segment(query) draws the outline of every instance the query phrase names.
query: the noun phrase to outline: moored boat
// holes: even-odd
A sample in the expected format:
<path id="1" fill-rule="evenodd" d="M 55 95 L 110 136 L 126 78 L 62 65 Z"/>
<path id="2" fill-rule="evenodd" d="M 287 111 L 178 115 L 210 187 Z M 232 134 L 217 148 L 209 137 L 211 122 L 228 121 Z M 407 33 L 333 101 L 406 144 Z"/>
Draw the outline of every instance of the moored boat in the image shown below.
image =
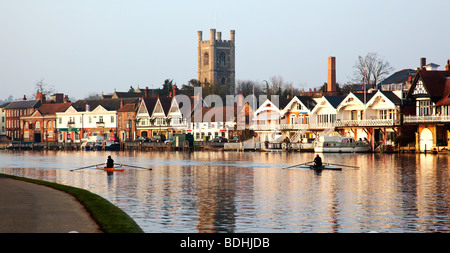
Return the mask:
<path id="1" fill-rule="evenodd" d="M 351 137 L 332 136 L 330 137 L 320 137 L 315 143 L 314 151 L 320 153 L 348 153 L 369 152 L 371 149 L 370 144 L 365 141 L 359 140 L 360 141 L 355 140 Z"/>

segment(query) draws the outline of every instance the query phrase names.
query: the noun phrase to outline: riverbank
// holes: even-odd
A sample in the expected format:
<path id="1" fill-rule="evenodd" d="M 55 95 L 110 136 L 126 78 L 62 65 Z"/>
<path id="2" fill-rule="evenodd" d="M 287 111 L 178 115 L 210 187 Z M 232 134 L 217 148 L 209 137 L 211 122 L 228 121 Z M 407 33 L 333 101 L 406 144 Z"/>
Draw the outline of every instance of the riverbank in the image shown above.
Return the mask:
<path id="1" fill-rule="evenodd" d="M 2 202 L 0 217 L 2 221 L 1 232 L 6 233 L 31 233 L 35 232 L 40 233 L 66 233 L 75 231 L 85 233 L 142 233 L 142 230 L 126 213 L 103 198 L 86 190 L 50 182 L 20 177 L 4 174 L 0 174 L 0 198 Z"/>

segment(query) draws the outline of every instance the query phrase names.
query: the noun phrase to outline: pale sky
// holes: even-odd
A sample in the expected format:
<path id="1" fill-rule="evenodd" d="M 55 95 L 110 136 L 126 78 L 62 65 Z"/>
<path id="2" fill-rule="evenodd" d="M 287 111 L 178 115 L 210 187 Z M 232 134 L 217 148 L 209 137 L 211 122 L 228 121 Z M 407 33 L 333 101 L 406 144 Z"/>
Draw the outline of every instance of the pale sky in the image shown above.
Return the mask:
<path id="1" fill-rule="evenodd" d="M 450 0 L 396 0 L 368 1 L 364 0 L 318 1 L 263 1 L 237 0 L 215 1 L 80 0 L 0 0 L 0 100 L 12 95 L 16 98 L 31 95 L 35 82 L 43 79 L 58 92 L 68 94 L 71 98 L 81 99 L 92 93 L 127 91 L 130 86 L 138 87 L 160 88 L 165 79 L 172 79 L 180 86 L 197 77 L 197 31 L 203 31 L 203 39 L 208 40 L 210 27 L 222 32 L 222 39 L 229 39 L 229 31 L 234 29 L 236 33 L 236 80 L 268 81 L 271 76 L 279 75 L 297 87 L 304 83 L 306 89 L 320 86 L 327 81 L 327 58 L 335 55 L 337 64 L 337 82 L 344 83 L 350 81 L 353 75 L 353 66 L 359 55 L 375 52 L 389 61 L 396 71 L 419 66 L 421 57 L 427 57 L 427 63 L 437 63 L 442 70 L 450 56 Z"/>

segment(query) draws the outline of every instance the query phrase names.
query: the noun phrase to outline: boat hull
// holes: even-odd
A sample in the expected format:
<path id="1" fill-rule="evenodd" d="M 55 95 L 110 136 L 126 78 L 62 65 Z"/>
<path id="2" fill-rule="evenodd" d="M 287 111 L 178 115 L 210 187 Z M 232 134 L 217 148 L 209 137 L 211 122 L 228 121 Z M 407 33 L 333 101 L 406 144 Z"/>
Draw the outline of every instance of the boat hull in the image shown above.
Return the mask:
<path id="1" fill-rule="evenodd" d="M 97 169 L 109 172 L 121 172 L 125 170 L 123 169 L 109 168 L 103 167 L 105 168 L 97 168 Z"/>
<path id="2" fill-rule="evenodd" d="M 368 152 L 371 150 L 370 146 L 356 146 L 352 147 L 315 147 L 314 150 L 317 153 L 361 153 Z"/>
<path id="3" fill-rule="evenodd" d="M 343 169 L 340 167 L 338 167 L 326 165 L 317 168 L 312 165 L 308 166 L 303 166 L 295 167 L 293 168 L 309 169 L 318 171 L 325 170 L 333 170 L 340 171 Z"/>

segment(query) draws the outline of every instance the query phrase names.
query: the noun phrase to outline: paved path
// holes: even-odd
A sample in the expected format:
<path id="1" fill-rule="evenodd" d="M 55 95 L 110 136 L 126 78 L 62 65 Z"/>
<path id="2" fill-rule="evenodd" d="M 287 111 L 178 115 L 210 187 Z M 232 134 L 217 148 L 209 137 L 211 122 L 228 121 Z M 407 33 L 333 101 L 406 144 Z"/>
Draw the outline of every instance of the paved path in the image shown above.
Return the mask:
<path id="1" fill-rule="evenodd" d="M 0 176 L 0 233 L 66 233 L 75 231 L 82 233 L 100 233 L 98 226 L 85 209 L 72 195 L 63 192 L 52 188 L 9 178 Z"/>

